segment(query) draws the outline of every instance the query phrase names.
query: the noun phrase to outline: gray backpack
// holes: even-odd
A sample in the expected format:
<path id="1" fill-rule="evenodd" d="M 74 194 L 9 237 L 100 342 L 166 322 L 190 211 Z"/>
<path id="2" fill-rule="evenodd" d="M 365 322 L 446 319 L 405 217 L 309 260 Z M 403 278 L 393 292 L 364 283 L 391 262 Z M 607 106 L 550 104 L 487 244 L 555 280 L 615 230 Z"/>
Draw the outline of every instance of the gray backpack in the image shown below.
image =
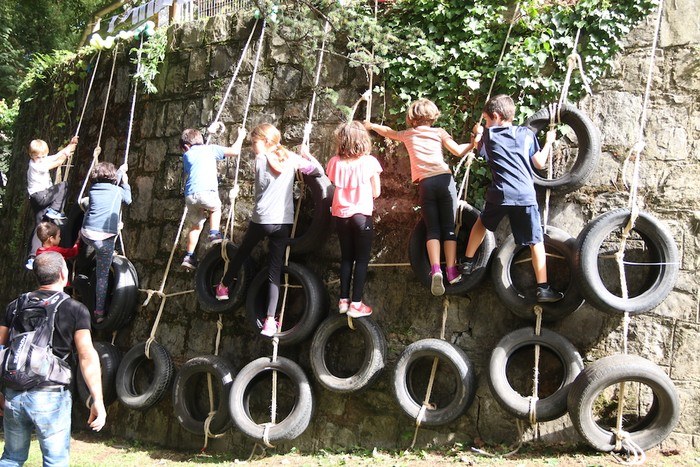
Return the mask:
<path id="1" fill-rule="evenodd" d="M 43 383 L 49 383 L 59 385 L 68 385 L 71 381 L 71 369 L 69 363 L 53 354 L 52 346 L 55 318 L 58 308 L 69 296 L 63 292 L 58 292 L 47 299 L 31 298 L 25 293 L 17 299 L 16 306 L 9 324 L 10 332 L 7 346 L 0 351 L 0 368 L 1 378 L 6 387 L 19 391 L 31 389 Z"/>

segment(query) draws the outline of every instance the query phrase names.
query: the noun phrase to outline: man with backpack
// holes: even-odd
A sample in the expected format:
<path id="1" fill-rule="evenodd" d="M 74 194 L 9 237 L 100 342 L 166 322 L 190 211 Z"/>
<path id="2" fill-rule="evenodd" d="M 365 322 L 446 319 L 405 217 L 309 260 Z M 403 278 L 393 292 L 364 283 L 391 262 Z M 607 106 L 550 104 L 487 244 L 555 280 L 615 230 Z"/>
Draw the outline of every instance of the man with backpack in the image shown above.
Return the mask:
<path id="1" fill-rule="evenodd" d="M 38 290 L 23 295 L 9 304 L 5 313 L 0 315 L 0 345 L 4 347 L 0 353 L 0 383 L 4 388 L 0 400 L 0 415 L 4 415 L 4 450 L 0 462 L 0 466 L 21 465 L 27 460 L 32 432 L 35 428 L 42 453 L 44 465 L 69 466 L 71 418 L 70 368 L 66 360 L 77 350 L 80 369 L 89 389 L 92 400 L 88 424 L 96 432 L 105 425 L 106 412 L 103 400 L 99 357 L 93 346 L 90 329 L 91 321 L 88 309 L 81 303 L 67 296 L 63 291 L 68 279 L 68 269 L 62 256 L 55 252 L 47 252 L 37 257 L 32 267 L 39 284 Z"/>

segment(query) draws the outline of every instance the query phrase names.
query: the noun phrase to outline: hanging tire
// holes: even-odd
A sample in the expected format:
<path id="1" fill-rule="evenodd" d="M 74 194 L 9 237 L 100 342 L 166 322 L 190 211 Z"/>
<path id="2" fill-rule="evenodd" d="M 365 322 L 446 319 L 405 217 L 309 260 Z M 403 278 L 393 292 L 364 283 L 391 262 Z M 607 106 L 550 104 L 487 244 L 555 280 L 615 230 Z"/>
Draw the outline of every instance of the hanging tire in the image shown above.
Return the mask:
<path id="1" fill-rule="evenodd" d="M 455 345 L 441 339 L 424 339 L 415 342 L 406 347 L 397 361 L 394 376 L 394 388 L 398 403 L 404 412 L 411 418 L 417 418 L 423 403 L 434 357 L 439 358 L 438 371 L 433 387 L 431 402 L 436 397 L 440 398 L 435 408 L 430 408 L 425 411 L 421 424 L 428 426 L 444 425 L 455 420 L 469 407 L 474 397 L 476 388 L 474 371 L 471 363 L 465 353 Z M 450 371 L 450 381 L 447 381 L 440 369 L 446 364 Z M 448 389 L 448 397 L 439 397 L 438 390 Z M 414 379 L 417 375 L 423 377 L 419 384 L 415 384 Z"/>
<path id="2" fill-rule="evenodd" d="M 386 364 L 387 345 L 382 330 L 372 318 L 353 319 L 354 332 L 349 329 L 346 315 L 339 315 L 327 319 L 319 327 L 314 335 L 310 350 L 310 358 L 312 370 L 316 378 L 322 386 L 331 391 L 341 393 L 346 393 L 358 391 L 372 384 L 381 373 Z M 346 376 L 335 375 L 328 365 L 327 358 L 328 346 L 332 342 L 337 332 L 343 330 L 360 334 L 363 340 L 364 348 L 362 363 L 357 371 Z"/>
<path id="3" fill-rule="evenodd" d="M 535 170 L 534 177 L 535 185 L 545 188 L 549 188 L 558 193 L 566 193 L 574 191 L 583 186 L 596 168 L 601 152 L 601 137 L 598 129 L 588 117 L 580 110 L 569 104 L 564 104 L 560 110 L 561 123 L 569 126 L 573 131 L 559 139 L 560 154 L 553 154 L 555 171 L 551 179 L 547 179 L 547 170 Z M 525 125 L 530 127 L 536 133 L 549 129 L 550 117 L 549 108 L 545 107 L 534 114 L 526 120 Z M 565 147 L 566 142 L 570 145 Z"/>
<path id="4" fill-rule="evenodd" d="M 225 432 L 232 426 L 229 407 L 229 395 L 235 373 L 232 364 L 220 356 L 207 355 L 193 358 L 181 366 L 174 380 L 172 397 L 175 416 L 182 427 L 192 433 L 200 435 L 205 434 L 205 423 L 208 417 L 210 408 L 209 404 L 208 375 L 211 375 L 215 408 L 215 413 L 209 425 L 209 433 L 216 435 Z"/>
<path id="5" fill-rule="evenodd" d="M 249 282 L 253 275 L 254 267 L 253 261 L 249 258 L 244 262 L 237 275 L 237 279 L 229 291 L 229 299 L 221 301 L 216 299 L 215 288 L 220 282 L 223 276 L 225 262 L 221 254 L 221 243 L 216 243 L 205 253 L 196 270 L 195 279 L 195 289 L 199 304 L 203 311 L 220 314 L 230 314 L 245 303 L 245 297 Z M 226 242 L 226 251 L 229 259 L 233 258 L 238 250 L 238 246 L 230 242 Z"/>
<path id="6" fill-rule="evenodd" d="M 587 300 L 598 309 L 612 313 L 621 313 L 626 311 L 632 314 L 644 313 L 657 307 L 671 292 L 678 276 L 680 260 L 677 247 L 672 235 L 666 226 L 648 213 L 640 212 L 633 230 L 633 237 L 628 241 L 628 245 L 638 243 L 638 247 L 632 250 L 626 249 L 626 259 L 640 257 L 638 263 L 644 262 L 653 263 L 643 274 L 639 274 L 639 268 L 625 267 L 629 299 L 623 299 L 619 279 L 618 269 L 614 259 L 609 260 L 610 267 L 601 269 L 603 259 L 599 255 L 610 256 L 617 252 L 619 245 L 619 233 L 626 225 L 630 217 L 630 211 L 626 209 L 619 209 L 604 214 L 590 221 L 580 234 L 577 259 L 581 288 Z M 640 275 L 628 274 L 634 272 Z"/>
<path id="7" fill-rule="evenodd" d="M 278 397 L 287 396 L 292 400 L 278 400 L 278 407 L 284 406 L 290 411 L 283 419 L 269 428 L 268 437 L 269 442 L 295 439 L 305 431 L 311 420 L 314 408 L 313 396 L 308 379 L 299 365 L 285 357 L 278 357 L 274 363 L 267 356 L 255 360 L 244 367 L 237 375 L 231 388 L 229 402 L 231 417 L 235 426 L 244 434 L 256 440 L 262 440 L 265 432 L 265 423 L 258 423 L 253 419 L 254 411 L 252 406 L 255 401 L 255 396 L 261 396 L 263 391 L 255 390 L 255 385 L 261 381 L 265 373 L 276 371 L 280 373 L 289 380 L 294 387 L 293 392 L 283 391 L 277 391 Z M 261 409 L 266 409 L 269 421 L 270 398 L 264 402 L 256 405 Z"/>
<path id="8" fill-rule="evenodd" d="M 116 386 L 117 396 L 121 403 L 129 408 L 137 410 L 146 410 L 158 403 L 163 397 L 172 383 L 174 372 L 174 366 L 169 353 L 162 345 L 154 341 L 150 346 L 150 361 L 145 354 L 145 343 L 141 343 L 134 346 L 125 354 L 117 371 Z M 152 361 L 152 368 L 141 368 L 148 363 Z"/>
<path id="9" fill-rule="evenodd" d="M 305 192 L 299 215 L 295 237 L 290 240 L 292 256 L 318 252 L 327 239 L 330 231 L 331 213 L 331 205 L 335 188 L 326 175 L 319 176 L 303 175 Z M 295 186 L 295 198 L 297 189 Z"/>
<path id="10" fill-rule="evenodd" d="M 282 274 L 289 273 L 289 286 L 284 315 L 282 332 L 275 334 L 281 344 L 289 345 L 300 343 L 311 336 L 319 324 L 328 308 L 328 298 L 323 282 L 314 272 L 299 264 L 290 262 L 287 267 L 282 267 Z M 254 331 L 259 332 L 266 316 L 268 291 L 269 286 L 268 277 L 268 267 L 261 270 L 252 281 L 249 288 L 246 303 L 246 308 L 249 321 Z M 284 288 L 284 276 L 282 278 L 276 316 L 279 316 L 283 300 Z"/>
<path id="11" fill-rule="evenodd" d="M 109 406 L 117 399 L 116 390 L 116 377 L 118 368 L 122 358 L 122 351 L 110 343 L 97 341 L 92 343 L 98 354 L 100 362 L 101 372 L 102 391 L 105 407 Z M 79 364 L 76 369 L 76 388 L 81 401 L 85 406 L 90 398 L 90 393 L 79 366 Z"/>
<path id="12" fill-rule="evenodd" d="M 94 318 L 96 273 L 96 267 L 94 257 L 86 273 L 75 278 L 73 285 L 78 292 L 81 300 L 88 308 L 92 316 L 92 328 L 96 330 L 104 330 L 110 332 L 121 329 L 130 323 L 135 314 L 138 303 L 138 292 L 139 284 L 137 272 L 132 263 L 124 256 L 114 255 L 110 268 L 108 282 L 108 290 L 105 304 L 106 312 L 104 319 L 101 323 L 97 323 Z"/>
<path id="13" fill-rule="evenodd" d="M 645 416 L 632 425 L 623 425 L 623 429 L 629 433 L 631 440 L 644 450 L 648 450 L 661 442 L 671 433 L 678 423 L 680 415 L 680 404 L 674 384 L 665 372 L 655 364 L 639 356 L 619 354 L 603 358 L 586 367 L 573 384 L 568 397 L 569 413 L 574 426 L 583 438 L 595 449 L 606 453 L 615 449 L 615 437 L 609 425 L 615 426 L 615 420 L 607 426 L 601 426 L 594 418 L 593 410 L 605 403 L 605 399 L 601 400 L 604 389 L 621 382 L 639 382 L 649 387 L 653 394 L 649 409 Z M 617 397 L 610 401 L 611 412 L 617 415 Z"/>
<path id="14" fill-rule="evenodd" d="M 562 319 L 578 309 L 584 302 L 575 274 L 576 240 L 563 230 L 548 226 L 544 235 L 544 243 L 547 256 L 547 270 L 549 282 L 555 290 L 562 291 L 565 295 L 560 301 L 553 303 L 538 303 L 536 297 L 536 281 L 532 265 L 529 246 L 516 244 L 512 235 L 508 237 L 498 250 L 492 262 L 491 270 L 494 289 L 503 304 L 517 316 L 524 319 L 535 321 L 534 306 L 539 305 L 543 311 L 543 321 L 550 322 Z"/>
<path id="15" fill-rule="evenodd" d="M 486 273 L 488 264 L 496 245 L 494 233 L 487 231 L 484 240 L 479 248 L 475 257 L 476 264 L 472 273 L 467 276 L 463 276 L 461 281 L 456 284 L 450 284 L 444 279 L 445 294 L 452 295 L 462 295 L 475 288 L 482 280 Z M 426 248 L 426 229 L 425 224 L 422 219 L 414 226 L 409 239 L 409 258 L 412 269 L 421 284 L 429 288 L 431 283 L 430 271 L 431 267 Z M 470 233 L 472 227 L 480 215 L 480 211 L 470 205 L 458 208 L 462 211 L 463 223 L 457 234 L 457 250 L 458 254 L 465 251 Z"/>
<path id="16" fill-rule="evenodd" d="M 535 335 L 534 329 L 528 327 L 511 332 L 501 339 L 492 353 L 489 366 L 489 384 L 492 394 L 501 407 L 508 412 L 518 418 L 529 419 L 530 397 L 522 395 L 511 386 L 507 376 L 508 365 L 514 353 L 520 349 L 538 344 L 553 353 L 562 365 L 563 373 L 561 384 L 549 396 L 539 399 L 536 403 L 536 417 L 538 421 L 549 421 L 563 416 L 567 411 L 567 396 L 572 384 L 583 368 L 583 362 L 576 348 L 564 337 L 550 330 L 542 329 L 539 336 Z"/>

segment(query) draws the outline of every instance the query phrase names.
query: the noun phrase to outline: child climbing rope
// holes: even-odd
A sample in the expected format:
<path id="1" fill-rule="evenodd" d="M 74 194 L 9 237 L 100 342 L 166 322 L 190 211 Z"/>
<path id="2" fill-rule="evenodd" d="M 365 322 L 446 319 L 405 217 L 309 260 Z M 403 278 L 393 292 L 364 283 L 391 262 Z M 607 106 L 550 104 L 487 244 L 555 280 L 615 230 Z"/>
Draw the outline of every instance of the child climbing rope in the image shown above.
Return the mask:
<path id="1" fill-rule="evenodd" d="M 216 161 L 239 155 L 246 133 L 244 128 L 239 128 L 237 138 L 232 147 L 205 144 L 201 132 L 195 129 L 187 129 L 183 131 L 180 140 L 180 146 L 183 151 L 183 170 L 186 177 L 185 194 L 185 201 L 188 212 L 188 222 L 192 225 L 188 233 L 186 254 L 182 262 L 182 267 L 194 270 L 197 266 L 195 251 L 199 238 L 207 217 L 210 225 L 209 242 L 223 239 L 220 232 L 221 210 L 221 202 L 219 197 Z"/>
<path id="2" fill-rule="evenodd" d="M 78 143 L 78 137 L 74 136 L 70 141 L 68 145 L 56 154 L 49 156 L 49 148 L 47 143 L 40 139 L 32 140 L 29 146 L 28 153 L 30 160 L 27 172 L 27 187 L 30 199 L 30 204 L 35 215 L 35 225 L 39 224 L 45 218 L 60 220 L 66 219 L 62 212 L 65 200 L 67 183 L 63 182 L 53 185 L 49 171 L 58 167 L 74 152 Z M 26 268 L 31 269 L 34 256 L 41 243 L 36 234 L 36 227 L 32 235 Z"/>
<path id="3" fill-rule="evenodd" d="M 442 271 L 440 265 L 440 241 L 444 242 L 447 281 L 451 284 L 459 283 L 461 276 L 456 266 L 456 247 L 455 220 L 457 204 L 457 196 L 455 182 L 450 169 L 444 159 L 442 151 L 443 147 L 456 156 L 460 156 L 473 148 L 474 141 L 459 145 L 444 129 L 432 127 L 440 114 L 436 105 L 428 99 L 419 99 L 411 104 L 407 112 L 406 121 L 410 129 L 398 132 L 388 127 L 365 122 L 365 128 L 376 132 L 381 136 L 400 141 L 404 143 L 410 158 L 412 181 L 418 184 L 421 213 L 427 232 L 426 246 L 431 266 L 431 293 L 437 296 L 445 294 Z"/>
<path id="4" fill-rule="evenodd" d="M 280 144 L 281 136 L 279 130 L 269 123 L 260 124 L 251 132 L 250 137 L 255 158 L 255 204 L 249 225 L 237 253 L 231 260 L 226 273 L 216 288 L 216 299 L 227 300 L 229 291 L 243 263 L 249 256 L 252 250 L 263 238 L 268 237 L 268 275 L 269 287 L 267 317 L 263 324 L 261 334 L 271 338 L 277 331 L 277 323 L 275 319 L 285 249 L 289 241 L 294 215 L 293 194 L 292 190 L 297 169 L 308 175 L 321 175 L 323 170 L 319 163 L 306 151 L 302 151 L 303 157 L 290 151 Z"/>
<path id="5" fill-rule="evenodd" d="M 132 200 L 127 173 L 128 167 L 125 163 L 117 170 L 113 163 L 107 162 L 98 162 L 90 175 L 92 183 L 89 193 L 89 203 L 85 215 L 81 231 L 82 240 L 85 244 L 94 248 L 96 255 L 96 282 L 94 318 L 97 323 L 101 323 L 104 319 L 106 311 L 105 307 L 108 285 L 109 272 L 119 229 L 119 224 L 121 204 L 130 204 Z"/>
<path id="6" fill-rule="evenodd" d="M 494 231 L 504 216 L 508 216 L 515 242 L 521 245 L 529 245 L 537 284 L 537 302 L 555 302 L 563 299 L 563 294 L 552 289 L 548 282 L 546 264 L 546 256 L 540 219 L 533 179 L 533 167 L 540 169 L 544 168 L 556 135 L 556 130 L 551 130 L 547 133 L 545 145 L 540 149 L 536 136 L 528 127 L 513 126 L 512 122 L 515 114 L 515 104 L 509 96 L 497 95 L 488 100 L 484 107 L 482 117 L 486 123 L 486 132 L 478 125 L 474 128 L 473 137 L 483 133 L 483 137 L 479 143 L 481 154 L 485 156 L 492 174 L 492 184 L 487 188 L 485 208 L 472 228 L 464 257 L 460 261 L 460 272 L 468 276 L 474 269 L 476 251 L 485 237 L 486 230 Z"/>
<path id="7" fill-rule="evenodd" d="M 341 123 L 335 131 L 337 154 L 328 161 L 326 172 L 335 188 L 331 211 L 335 218 L 341 251 L 339 313 L 347 313 L 352 319 L 372 315 L 372 309 L 362 302 L 362 297 L 374 234 L 373 221 L 374 199 L 381 195 L 380 176 L 382 169 L 377 159 L 370 154 L 372 144 L 369 135 L 361 122 Z M 350 283 L 353 276 L 352 297 L 350 293 Z"/>
<path id="8" fill-rule="evenodd" d="M 36 254 L 37 256 L 43 253 L 50 251 L 58 252 L 67 260 L 75 258 L 79 252 L 80 235 L 73 246 L 68 248 L 58 246 L 61 241 L 61 232 L 58 226 L 51 222 L 43 221 L 37 227 L 36 232 L 37 236 L 42 243 L 41 247 L 37 249 Z"/>

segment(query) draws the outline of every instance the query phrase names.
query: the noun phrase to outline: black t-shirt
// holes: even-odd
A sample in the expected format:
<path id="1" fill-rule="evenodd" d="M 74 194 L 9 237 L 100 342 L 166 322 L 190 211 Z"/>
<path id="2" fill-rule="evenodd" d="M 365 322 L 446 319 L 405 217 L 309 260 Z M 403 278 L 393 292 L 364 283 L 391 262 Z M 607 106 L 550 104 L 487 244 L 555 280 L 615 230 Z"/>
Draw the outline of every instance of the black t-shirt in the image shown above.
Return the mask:
<path id="1" fill-rule="evenodd" d="M 54 324 L 53 347 L 53 353 L 60 358 L 64 358 L 72 353 L 74 348 L 74 337 L 75 331 L 83 329 L 91 330 L 91 319 L 89 311 L 85 305 L 71 298 L 67 298 L 59 307 L 57 311 Z M 0 326 L 9 327 L 16 304 L 16 299 L 7 306 L 6 311 L 0 318 Z M 50 297 L 56 293 L 55 291 L 42 291 L 30 292 L 28 298 L 34 298 L 45 299 Z"/>

